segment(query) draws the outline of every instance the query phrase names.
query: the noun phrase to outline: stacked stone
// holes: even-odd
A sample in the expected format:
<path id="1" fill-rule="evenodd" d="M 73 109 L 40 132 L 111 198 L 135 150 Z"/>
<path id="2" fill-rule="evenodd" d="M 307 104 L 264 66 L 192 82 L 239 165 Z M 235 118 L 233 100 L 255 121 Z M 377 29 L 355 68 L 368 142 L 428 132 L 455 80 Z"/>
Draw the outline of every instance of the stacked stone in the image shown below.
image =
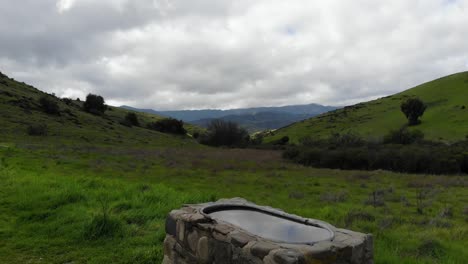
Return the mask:
<path id="1" fill-rule="evenodd" d="M 372 236 L 343 229 L 331 228 L 335 235 L 332 241 L 322 241 L 311 245 L 301 244 L 289 244 L 274 242 L 251 234 L 238 227 L 224 222 L 213 220 L 202 212 L 204 207 L 220 204 L 254 205 L 245 200 L 238 198 L 228 200 L 221 200 L 215 203 L 188 205 L 178 210 L 173 210 L 168 216 L 166 222 L 166 237 L 164 243 L 164 257 L 163 264 L 186 264 L 197 263 L 234 264 L 246 263 L 259 264 L 310 264 L 315 263 L 330 264 L 334 263 L 345 264 L 373 264 L 373 247 Z"/>

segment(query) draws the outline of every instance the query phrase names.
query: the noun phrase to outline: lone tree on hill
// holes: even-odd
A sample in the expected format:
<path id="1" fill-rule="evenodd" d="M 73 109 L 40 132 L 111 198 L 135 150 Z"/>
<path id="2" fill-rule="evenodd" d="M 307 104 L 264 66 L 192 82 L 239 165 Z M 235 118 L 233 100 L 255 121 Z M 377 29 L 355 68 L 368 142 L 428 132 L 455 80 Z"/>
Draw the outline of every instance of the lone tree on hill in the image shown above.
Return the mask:
<path id="1" fill-rule="evenodd" d="M 401 111 L 404 113 L 408 120 L 408 124 L 411 126 L 412 125 L 416 125 L 420 123 L 419 119 L 424 113 L 427 107 L 424 103 L 423 101 L 418 98 L 410 98 L 401 104 Z"/>
<path id="2" fill-rule="evenodd" d="M 86 100 L 83 105 L 83 107 L 85 111 L 95 115 L 101 115 L 107 110 L 107 106 L 105 104 L 103 97 L 98 95 L 92 94 L 88 94 L 86 98 Z"/>

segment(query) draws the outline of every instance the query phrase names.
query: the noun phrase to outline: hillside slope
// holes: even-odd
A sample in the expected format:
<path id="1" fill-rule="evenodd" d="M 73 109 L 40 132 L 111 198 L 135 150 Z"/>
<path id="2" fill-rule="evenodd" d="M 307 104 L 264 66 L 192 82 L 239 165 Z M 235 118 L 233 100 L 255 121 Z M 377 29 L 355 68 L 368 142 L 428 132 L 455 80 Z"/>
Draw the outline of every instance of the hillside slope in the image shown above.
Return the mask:
<path id="1" fill-rule="evenodd" d="M 378 139 L 393 129 L 397 129 L 405 125 L 407 121 L 400 109 L 400 104 L 409 97 L 418 97 L 424 101 L 428 107 L 424 115 L 421 119 L 422 123 L 412 128 L 423 131 L 426 139 L 448 142 L 464 139 L 468 134 L 468 72 L 462 72 L 431 81 L 400 93 L 368 102 L 346 107 L 306 120 L 291 125 L 277 130 L 274 135 L 266 138 L 266 142 L 278 139 L 284 136 L 289 136 L 292 142 L 296 142 L 307 136 L 318 138 L 322 138 L 334 133 L 345 133 L 351 131 L 369 139 Z"/>
<path id="2" fill-rule="evenodd" d="M 84 145 L 145 146 L 149 147 L 156 146 L 162 146 L 197 145 L 194 141 L 187 137 L 169 135 L 139 127 L 128 127 L 120 124 L 127 113 L 132 111 L 113 107 L 109 107 L 104 116 L 96 116 L 82 111 L 82 102 L 71 100 L 67 101 L 45 93 L 27 84 L 18 82 L 0 73 L 0 144 L 14 143 L 29 144 L 46 142 L 55 145 L 65 144 Z M 47 114 L 40 108 L 39 99 L 44 96 L 58 103 L 60 110 L 60 115 L 53 115 Z M 38 125 L 44 123 L 47 127 L 47 136 L 28 136 L 27 130 L 30 125 Z M 163 117 L 145 113 L 136 113 L 143 127 L 149 122 L 155 121 Z M 193 130 L 194 126 L 187 126 L 188 131 Z"/>

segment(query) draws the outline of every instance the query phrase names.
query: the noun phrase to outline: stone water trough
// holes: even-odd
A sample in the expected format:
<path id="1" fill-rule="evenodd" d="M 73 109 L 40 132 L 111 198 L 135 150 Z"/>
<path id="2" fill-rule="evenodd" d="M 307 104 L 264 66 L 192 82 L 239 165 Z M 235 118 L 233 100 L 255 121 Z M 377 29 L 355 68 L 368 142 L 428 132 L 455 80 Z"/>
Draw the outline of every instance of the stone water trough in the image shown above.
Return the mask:
<path id="1" fill-rule="evenodd" d="M 336 228 L 327 223 L 317 220 L 304 218 L 286 213 L 278 209 L 257 205 L 240 198 L 224 199 L 211 203 L 187 205 L 180 209 L 171 211 L 166 220 L 166 237 L 164 243 L 164 257 L 163 264 L 180 264 L 203 263 L 229 264 L 246 263 L 259 264 L 263 263 L 274 264 L 333 264 L 369 264 L 373 263 L 373 242 L 371 235 Z"/>

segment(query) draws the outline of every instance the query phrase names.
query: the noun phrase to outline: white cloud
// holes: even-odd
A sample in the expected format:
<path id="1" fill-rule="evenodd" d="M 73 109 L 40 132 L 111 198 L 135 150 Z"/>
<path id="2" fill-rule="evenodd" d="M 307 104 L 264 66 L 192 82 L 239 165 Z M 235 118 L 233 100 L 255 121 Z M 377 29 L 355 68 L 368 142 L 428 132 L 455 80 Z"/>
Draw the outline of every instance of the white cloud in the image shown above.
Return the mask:
<path id="1" fill-rule="evenodd" d="M 57 3 L 57 9 L 59 13 L 61 13 L 65 12 L 71 8 L 75 2 L 75 0 L 59 0 Z"/>
<path id="2" fill-rule="evenodd" d="M 23 0 L 21 4 L 5 0 L 0 0 L 0 9 L 10 11 L 0 18 L 0 70 L 45 90 L 63 96 L 84 96 L 89 92 L 102 94 L 108 102 L 160 109 L 205 108 L 221 108 L 304 103 L 345 104 L 394 93 L 440 76 L 468 69 L 468 0 L 451 1 L 441 0 L 410 1 L 402 0 L 389 1 L 363 0 L 346 1 L 340 0 L 315 1 L 301 0 L 286 1 L 272 0 L 247 1 L 209 0 L 184 1 L 180 0 L 60 0 Z"/>

